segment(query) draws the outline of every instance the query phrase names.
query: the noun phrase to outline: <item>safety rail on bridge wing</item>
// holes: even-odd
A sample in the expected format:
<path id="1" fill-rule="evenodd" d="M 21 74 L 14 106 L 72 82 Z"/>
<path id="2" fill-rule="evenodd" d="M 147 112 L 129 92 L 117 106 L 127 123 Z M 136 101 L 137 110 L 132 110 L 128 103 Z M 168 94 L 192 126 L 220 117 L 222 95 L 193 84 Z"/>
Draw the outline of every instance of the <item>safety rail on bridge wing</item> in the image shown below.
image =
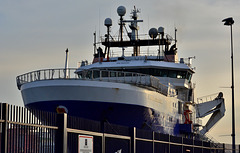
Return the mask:
<path id="1" fill-rule="evenodd" d="M 223 94 L 220 92 L 218 93 L 216 93 L 209 95 L 197 98 L 197 104 L 199 104 L 209 101 L 211 101 L 219 97 L 221 95 L 219 94 Z"/>
<path id="2" fill-rule="evenodd" d="M 16 78 L 18 88 L 19 90 L 21 86 L 26 83 L 43 80 L 56 80 L 65 79 L 69 80 L 73 79 L 75 80 L 79 79 L 84 80 L 90 80 L 110 82 L 126 83 L 144 87 L 150 87 L 167 96 L 172 96 L 176 94 L 175 89 L 174 90 L 170 84 L 168 86 L 161 84 L 159 79 L 153 76 L 144 74 L 129 72 L 116 71 L 102 70 L 88 70 L 78 71 L 78 73 L 75 73 L 77 69 L 71 68 L 67 68 L 69 69 L 47 69 L 39 70 L 31 72 L 21 75 Z"/>

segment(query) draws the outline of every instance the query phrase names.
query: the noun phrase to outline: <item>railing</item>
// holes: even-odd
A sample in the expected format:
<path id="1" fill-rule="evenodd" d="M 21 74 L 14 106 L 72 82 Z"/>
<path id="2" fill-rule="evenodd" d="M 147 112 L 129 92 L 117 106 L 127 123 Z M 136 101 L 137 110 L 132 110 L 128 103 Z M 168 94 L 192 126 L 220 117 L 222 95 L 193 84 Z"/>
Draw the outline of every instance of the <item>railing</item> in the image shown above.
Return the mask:
<path id="1" fill-rule="evenodd" d="M 78 79 L 78 75 L 75 73 L 76 69 L 74 68 L 70 68 L 66 69 L 46 69 L 34 71 L 18 76 L 17 77 L 16 79 L 18 88 L 20 89 L 21 85 L 25 84 L 26 83 L 37 81 L 44 80 L 48 80 L 65 79 Z"/>
<path id="2" fill-rule="evenodd" d="M 197 102 L 198 104 L 209 101 L 212 101 L 218 97 L 220 93 L 217 93 L 213 94 L 201 97 L 197 98 Z"/>
<path id="3" fill-rule="evenodd" d="M 57 114 L 50 112 L 46 112 L 38 110 L 29 109 L 22 107 L 8 104 L 4 103 L 0 103 L 0 124 L 1 128 L 0 135 L 0 153 L 15 153 L 19 152 L 23 153 L 55 153 L 55 134 L 58 129 L 57 124 Z"/>
<path id="4" fill-rule="evenodd" d="M 148 34 L 138 34 L 138 39 L 141 40 L 149 40 L 147 39 L 151 40 L 151 39 Z M 112 42 L 119 41 L 119 36 L 111 36 L 111 39 L 108 41 Z M 167 37 L 168 39 L 166 40 L 170 42 L 173 41 L 173 39 L 169 34 L 165 33 L 164 35 L 165 39 Z M 105 35 L 104 36 L 100 36 L 100 38 L 101 42 L 99 43 L 106 42 L 107 42 Z M 129 35 L 123 35 L 123 41 L 130 41 L 129 39 Z"/>
<path id="5" fill-rule="evenodd" d="M 71 79 L 90 80 L 96 81 L 114 82 L 131 84 L 142 87 L 155 89 L 156 91 L 161 93 L 167 96 L 172 96 L 176 95 L 176 92 L 174 88 L 169 84 L 168 86 L 161 84 L 159 79 L 153 76 L 138 73 L 126 72 L 117 71 L 99 70 L 86 70 L 80 71 L 76 73 L 76 69 L 72 69 L 68 68 L 70 69 L 47 69 L 30 72 L 19 76 L 18 75 L 16 79 L 18 88 L 19 90 L 21 86 L 26 83 L 43 80 L 52 80 L 67 79 L 67 80 Z"/>

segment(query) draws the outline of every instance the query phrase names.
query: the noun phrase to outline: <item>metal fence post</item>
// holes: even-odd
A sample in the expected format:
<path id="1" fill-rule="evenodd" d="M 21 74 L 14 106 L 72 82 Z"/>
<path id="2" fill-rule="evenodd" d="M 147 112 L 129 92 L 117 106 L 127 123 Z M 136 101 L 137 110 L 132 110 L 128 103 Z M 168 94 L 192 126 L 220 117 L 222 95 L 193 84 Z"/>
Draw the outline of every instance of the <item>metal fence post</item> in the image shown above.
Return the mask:
<path id="1" fill-rule="evenodd" d="M 183 137 L 181 138 L 182 140 L 182 147 L 181 145 L 182 153 L 185 152 L 183 151 L 184 149 L 183 144 L 184 146 L 183 141 Z"/>
<path id="2" fill-rule="evenodd" d="M 57 126 L 58 128 L 56 132 L 55 139 L 56 143 L 55 141 L 55 152 L 58 153 L 67 153 L 67 114 L 65 113 L 61 114 L 57 114 Z"/>
<path id="3" fill-rule="evenodd" d="M 105 138 L 104 132 L 103 131 L 102 142 L 102 153 L 105 153 L 105 148 L 106 144 L 104 143 L 106 143 Z"/>
<path id="4" fill-rule="evenodd" d="M 131 143 L 130 150 L 131 148 L 131 153 L 136 153 L 136 127 L 134 127 L 133 129 L 132 127 L 131 138 Z"/>
<path id="5" fill-rule="evenodd" d="M 223 142 L 223 153 L 225 153 L 225 144 Z"/>
<path id="6" fill-rule="evenodd" d="M 171 143 L 170 145 L 171 138 L 170 140 L 170 135 L 168 135 L 168 139 L 169 139 L 168 143 L 169 147 L 169 153 L 170 153 L 171 149 Z"/>
<path id="7" fill-rule="evenodd" d="M 7 153 L 7 146 L 8 148 L 7 143 L 7 131 L 8 127 L 7 129 L 8 125 L 8 105 L 7 103 L 3 103 L 2 106 L 2 120 L 4 120 L 4 122 L 2 124 L 2 129 L 1 144 L 1 152 L 3 153 Z"/>
<path id="8" fill-rule="evenodd" d="M 105 125 L 105 121 L 103 120 L 99 123 L 101 123 L 101 131 L 103 135 L 102 136 L 102 153 L 105 153 L 105 148 L 106 144 L 105 146 L 106 141 L 105 143 L 105 137 L 104 132 L 105 134 L 105 127 L 104 129 Z"/>
<path id="9" fill-rule="evenodd" d="M 153 130 L 152 134 L 153 138 L 153 153 L 155 153 L 155 132 Z"/>

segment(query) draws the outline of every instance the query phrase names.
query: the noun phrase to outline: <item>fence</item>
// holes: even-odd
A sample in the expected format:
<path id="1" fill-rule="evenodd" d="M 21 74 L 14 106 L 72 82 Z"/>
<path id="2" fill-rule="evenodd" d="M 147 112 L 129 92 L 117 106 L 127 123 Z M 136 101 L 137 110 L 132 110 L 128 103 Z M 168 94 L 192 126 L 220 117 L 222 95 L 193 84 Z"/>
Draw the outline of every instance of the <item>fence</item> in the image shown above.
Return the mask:
<path id="1" fill-rule="evenodd" d="M 187 152 L 196 153 L 216 153 L 231 152 L 231 149 L 226 149 L 225 144 L 219 144 L 173 136 L 139 129 L 126 127 L 117 125 L 113 125 L 106 121 L 98 122 L 76 117 L 69 116 L 66 114 L 59 114 L 39 111 L 11 105 L 4 103 L 0 104 L 1 144 L 0 142 L 1 153 L 79 153 L 83 153 L 79 145 L 79 135 L 92 138 L 93 144 L 92 143 L 94 153 L 113 153 L 117 152 L 128 153 L 155 153 L 159 152 L 168 153 L 183 153 Z M 237 152 L 239 152 L 239 145 L 237 148 Z M 84 153 L 92 152 L 91 148 L 90 151 Z"/>
<path id="2" fill-rule="evenodd" d="M 0 103 L 0 112 L 1 134 L 1 147 L 1 153 L 54 153 L 55 133 L 58 128 L 56 125 L 56 119 L 57 115 L 53 113 L 37 111 L 38 110 L 33 110 L 17 106 L 9 105 L 5 103 Z"/>

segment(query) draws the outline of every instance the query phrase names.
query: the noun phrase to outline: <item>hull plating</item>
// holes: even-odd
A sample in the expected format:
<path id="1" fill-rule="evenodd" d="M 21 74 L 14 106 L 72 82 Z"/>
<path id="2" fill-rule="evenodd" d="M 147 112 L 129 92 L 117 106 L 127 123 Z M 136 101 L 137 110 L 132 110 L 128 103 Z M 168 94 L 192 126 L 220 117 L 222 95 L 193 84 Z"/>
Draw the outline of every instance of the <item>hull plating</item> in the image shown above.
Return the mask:
<path id="1" fill-rule="evenodd" d="M 160 132 L 174 135 L 178 135 L 178 123 L 181 122 L 181 114 L 177 114 L 177 99 L 173 97 L 167 97 L 159 93 L 127 84 L 107 82 L 76 80 L 50 80 L 46 81 L 38 81 L 26 84 L 22 86 L 22 96 L 26 106 L 30 108 L 39 109 L 47 111 L 56 112 L 56 108 L 60 105 L 65 106 L 68 110 L 68 114 L 71 115 L 99 121 L 106 121 L 112 124 L 116 124 L 144 129 L 149 129 Z"/>
<path id="2" fill-rule="evenodd" d="M 157 111 L 153 109 L 140 106 L 132 105 L 121 104 L 101 102 L 79 101 L 51 101 L 47 102 L 38 102 L 26 105 L 26 107 L 48 111 L 52 112 L 56 112 L 56 109 L 59 105 L 64 106 L 68 109 L 68 115 L 75 116 L 98 121 L 104 121 L 110 124 L 115 124 L 132 127 L 136 127 L 140 129 L 143 129 L 157 131 L 162 133 L 166 133 L 174 135 L 178 135 L 178 127 L 176 123 L 168 121 L 161 117 L 165 116 L 161 112 L 157 112 Z"/>

